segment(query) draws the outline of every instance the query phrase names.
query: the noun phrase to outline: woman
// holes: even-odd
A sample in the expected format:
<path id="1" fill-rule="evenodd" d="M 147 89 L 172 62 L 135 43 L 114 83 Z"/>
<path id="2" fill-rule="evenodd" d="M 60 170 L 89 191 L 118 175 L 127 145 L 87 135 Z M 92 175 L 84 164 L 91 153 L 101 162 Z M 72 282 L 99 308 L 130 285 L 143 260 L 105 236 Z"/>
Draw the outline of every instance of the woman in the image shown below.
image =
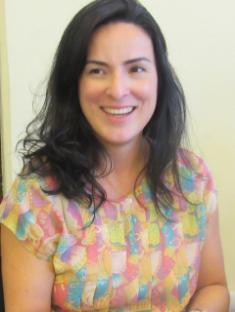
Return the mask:
<path id="1" fill-rule="evenodd" d="M 57 51 L 49 80 L 44 107 L 41 112 L 28 128 L 28 133 L 23 142 L 24 169 L 5 198 L 1 208 L 3 275 L 5 303 L 7 311 L 128 311 L 227 311 L 229 301 L 220 242 L 213 180 L 203 160 L 180 147 L 185 126 L 185 103 L 182 89 L 168 61 L 165 41 L 157 24 L 143 6 L 134 0 L 97 0 L 83 8 L 73 19 L 65 31 Z"/>

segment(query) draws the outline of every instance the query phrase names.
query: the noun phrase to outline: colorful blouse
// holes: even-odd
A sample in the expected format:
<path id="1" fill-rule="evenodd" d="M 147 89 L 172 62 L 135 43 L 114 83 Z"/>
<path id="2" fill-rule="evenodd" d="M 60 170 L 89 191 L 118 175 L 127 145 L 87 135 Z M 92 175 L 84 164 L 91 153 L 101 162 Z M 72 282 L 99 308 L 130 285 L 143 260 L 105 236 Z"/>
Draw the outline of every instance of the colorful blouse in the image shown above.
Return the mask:
<path id="1" fill-rule="evenodd" d="M 49 178 L 42 178 L 33 173 L 26 178 L 17 177 L 10 191 L 3 201 L 0 210 L 0 221 L 20 239 L 26 247 L 38 257 L 52 262 L 55 274 L 55 278 L 52 296 L 52 311 L 113 311 L 120 312 L 140 311 L 173 312 L 183 311 L 196 289 L 201 251 L 205 237 L 205 230 L 208 219 L 216 208 L 216 194 L 213 182 L 207 167 L 202 159 L 192 153 L 181 151 L 178 157 L 180 179 L 183 191 L 187 200 L 178 193 L 174 180 L 169 171 L 164 175 L 165 182 L 174 194 L 172 205 L 166 207 L 160 206 L 162 213 L 156 211 L 146 179 L 142 180 L 136 190 L 137 202 L 134 195 L 130 194 L 115 202 L 106 200 L 98 210 L 93 223 L 89 225 L 93 215 L 92 209 L 88 209 L 74 200 L 70 200 L 61 195 L 47 195 L 43 189 L 52 187 L 53 181 Z M 192 163 L 190 167 L 184 156 Z"/>

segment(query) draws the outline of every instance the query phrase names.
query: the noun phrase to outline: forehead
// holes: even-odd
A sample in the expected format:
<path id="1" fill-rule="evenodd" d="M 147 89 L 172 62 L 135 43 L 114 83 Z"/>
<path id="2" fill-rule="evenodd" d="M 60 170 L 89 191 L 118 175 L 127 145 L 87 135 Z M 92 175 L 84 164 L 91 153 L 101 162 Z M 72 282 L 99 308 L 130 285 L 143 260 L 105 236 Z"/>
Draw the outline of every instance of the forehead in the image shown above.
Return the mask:
<path id="1" fill-rule="evenodd" d="M 152 41 L 150 37 L 144 29 L 137 25 L 132 23 L 118 21 L 104 25 L 98 28 L 93 34 L 90 41 L 88 48 L 88 58 L 93 56 L 100 57 L 110 56 L 111 53 L 114 56 L 125 57 L 129 56 L 130 58 L 133 57 L 147 56 L 154 59 L 154 51 Z"/>

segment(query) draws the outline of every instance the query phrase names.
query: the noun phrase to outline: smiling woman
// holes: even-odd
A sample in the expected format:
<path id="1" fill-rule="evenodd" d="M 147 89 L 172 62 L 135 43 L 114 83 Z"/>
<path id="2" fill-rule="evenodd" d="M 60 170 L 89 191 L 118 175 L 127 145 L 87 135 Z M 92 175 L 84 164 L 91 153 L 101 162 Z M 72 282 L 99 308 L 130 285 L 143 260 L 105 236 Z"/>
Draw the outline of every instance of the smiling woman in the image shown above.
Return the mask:
<path id="1" fill-rule="evenodd" d="M 107 148 L 107 144 L 121 144 L 126 143 L 139 145 L 143 139 L 142 134 L 143 130 L 151 118 L 156 107 L 157 99 L 157 70 L 156 66 L 153 46 L 151 40 L 146 32 L 141 28 L 130 23 L 116 22 L 100 27 L 93 35 L 91 39 L 88 52 L 86 65 L 79 81 L 79 95 L 81 108 L 83 113 L 96 135 L 102 143 Z"/>
<path id="2" fill-rule="evenodd" d="M 151 15 L 137 0 L 96 0 L 77 13 L 66 29 L 57 50 L 51 72 L 44 105 L 40 113 L 28 127 L 21 151 L 24 164 L 23 168 L 3 202 L 0 211 L 4 293 L 7 312 L 46 311 L 174 311 L 228 311 L 228 296 L 219 233 L 215 186 L 211 175 L 204 161 L 193 153 L 182 148 L 182 138 L 185 131 L 185 101 L 182 88 L 168 60 L 166 43 L 159 27 Z"/>

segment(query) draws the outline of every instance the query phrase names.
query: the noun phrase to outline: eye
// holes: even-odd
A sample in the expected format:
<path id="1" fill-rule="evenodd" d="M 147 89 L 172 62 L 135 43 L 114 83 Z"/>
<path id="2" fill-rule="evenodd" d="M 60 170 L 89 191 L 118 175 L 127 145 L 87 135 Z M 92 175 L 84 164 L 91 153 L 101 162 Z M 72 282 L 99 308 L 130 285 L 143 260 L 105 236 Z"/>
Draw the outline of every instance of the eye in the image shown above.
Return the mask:
<path id="1" fill-rule="evenodd" d="M 98 76 L 102 75 L 106 74 L 105 73 L 104 69 L 100 68 L 93 68 L 89 69 L 88 73 L 92 75 Z"/>
<path id="2" fill-rule="evenodd" d="M 146 72 L 146 70 L 143 66 L 135 65 L 136 66 L 133 66 L 130 68 L 130 72 L 135 73 L 141 73 Z"/>

